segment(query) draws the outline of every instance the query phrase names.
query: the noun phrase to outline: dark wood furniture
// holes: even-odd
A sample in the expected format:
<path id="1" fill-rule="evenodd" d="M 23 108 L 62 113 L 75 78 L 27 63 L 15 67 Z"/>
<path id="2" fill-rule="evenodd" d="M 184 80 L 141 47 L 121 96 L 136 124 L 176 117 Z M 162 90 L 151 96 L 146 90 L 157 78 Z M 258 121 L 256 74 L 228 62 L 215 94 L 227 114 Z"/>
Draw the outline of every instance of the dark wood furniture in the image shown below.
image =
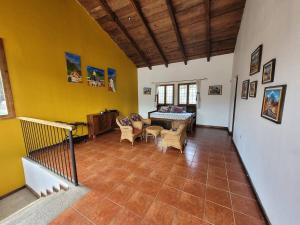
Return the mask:
<path id="1" fill-rule="evenodd" d="M 117 110 L 109 110 L 111 111 L 107 111 L 97 114 L 91 114 L 87 115 L 88 128 L 88 132 L 89 138 L 94 138 L 98 135 L 112 130 L 116 128 L 117 128 L 116 119 L 118 117 L 119 113 Z"/>
<path id="2" fill-rule="evenodd" d="M 174 120 L 170 119 L 160 118 L 155 118 L 151 117 L 151 113 L 156 112 L 158 111 L 161 106 L 167 106 L 165 105 L 158 105 L 157 110 L 156 110 L 149 112 L 148 113 L 148 118 L 151 119 L 151 124 L 154 125 L 158 125 L 163 127 L 166 129 L 171 129 L 171 125 Z M 186 110 L 185 111 L 190 113 L 194 113 L 194 114 L 188 121 L 188 125 L 187 130 L 188 132 L 192 132 L 196 126 L 197 110 L 197 106 L 195 105 L 186 105 L 184 106 Z M 179 105 L 182 107 L 183 107 L 183 105 Z"/>

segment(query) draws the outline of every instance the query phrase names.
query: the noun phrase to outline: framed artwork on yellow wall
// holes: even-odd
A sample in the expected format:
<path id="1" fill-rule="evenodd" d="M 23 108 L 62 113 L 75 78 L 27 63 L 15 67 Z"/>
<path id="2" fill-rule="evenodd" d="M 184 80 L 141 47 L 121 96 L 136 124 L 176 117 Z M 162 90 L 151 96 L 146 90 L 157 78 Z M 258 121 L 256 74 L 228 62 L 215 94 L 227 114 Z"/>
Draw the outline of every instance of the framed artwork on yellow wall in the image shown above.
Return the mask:
<path id="1" fill-rule="evenodd" d="M 108 78 L 108 90 L 112 92 L 116 92 L 116 87 L 117 89 L 116 82 L 116 70 L 112 68 L 108 68 L 107 70 Z"/>
<path id="2" fill-rule="evenodd" d="M 68 82 L 75 83 L 81 83 L 82 81 L 81 63 L 81 61 L 80 56 L 72 53 L 66 52 L 65 55 L 67 67 L 67 78 Z"/>
<path id="3" fill-rule="evenodd" d="M 89 86 L 96 87 L 105 87 L 104 71 L 103 69 L 99 69 L 91 66 L 87 66 L 87 78 Z"/>

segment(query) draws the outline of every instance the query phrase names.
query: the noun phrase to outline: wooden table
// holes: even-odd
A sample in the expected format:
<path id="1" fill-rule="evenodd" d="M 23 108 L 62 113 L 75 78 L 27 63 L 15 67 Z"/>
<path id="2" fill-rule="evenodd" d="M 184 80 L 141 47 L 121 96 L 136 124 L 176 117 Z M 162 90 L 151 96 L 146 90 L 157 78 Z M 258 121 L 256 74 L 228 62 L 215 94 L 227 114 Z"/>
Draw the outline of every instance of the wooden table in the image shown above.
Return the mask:
<path id="1" fill-rule="evenodd" d="M 148 126 L 150 127 L 146 127 L 146 141 L 147 143 L 148 136 L 152 136 L 155 138 L 155 142 L 157 138 L 160 134 L 161 130 L 162 130 L 164 129 L 160 126 Z"/>

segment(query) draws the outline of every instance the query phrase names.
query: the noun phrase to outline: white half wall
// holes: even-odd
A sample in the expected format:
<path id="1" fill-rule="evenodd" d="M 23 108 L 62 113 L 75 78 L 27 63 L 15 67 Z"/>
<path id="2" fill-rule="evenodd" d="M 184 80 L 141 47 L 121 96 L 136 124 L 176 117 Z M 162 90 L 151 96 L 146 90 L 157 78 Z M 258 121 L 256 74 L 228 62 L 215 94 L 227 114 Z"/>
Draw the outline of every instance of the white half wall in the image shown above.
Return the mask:
<path id="1" fill-rule="evenodd" d="M 167 69 L 164 65 L 158 66 L 154 66 L 151 71 L 147 68 L 138 68 L 138 87 L 139 109 L 139 113 L 144 117 L 148 117 L 148 112 L 156 109 L 154 103 L 155 93 L 155 84 L 152 82 L 163 82 L 187 80 L 206 78 L 209 78 L 201 82 L 200 94 L 201 96 L 201 105 L 197 112 L 197 124 L 202 125 L 206 125 L 228 127 L 230 96 L 232 70 L 233 54 L 229 54 L 225 55 L 212 57 L 210 63 L 205 59 L 190 60 L 186 66 L 183 62 L 170 64 Z M 223 85 L 223 95 L 208 95 L 208 85 Z M 143 87 L 151 87 L 152 89 L 151 95 L 143 95 Z M 175 84 L 175 104 L 177 104 L 177 86 L 178 82 L 173 82 Z"/>
<path id="2" fill-rule="evenodd" d="M 49 170 L 45 168 L 37 163 L 23 156 L 22 161 L 24 171 L 25 181 L 26 185 L 30 187 L 34 192 L 40 196 L 43 195 L 41 194 L 47 195 L 47 190 L 52 191 L 54 186 L 57 190 L 60 190 L 60 185 L 67 189 L 69 186 L 69 182 L 64 180 L 64 179 L 53 173 Z"/>
<path id="3" fill-rule="evenodd" d="M 300 183 L 300 148 L 299 133 L 300 123 L 299 114 L 300 108 L 299 104 L 300 88 L 300 0 L 251 0 L 247 1 L 238 37 L 234 58 L 233 75 L 239 75 L 238 93 L 234 136 L 234 140 L 268 216 L 273 225 L 299 225 L 300 195 L 299 189 Z M 260 117 L 264 87 L 285 84 L 287 88 L 285 103 L 281 125 L 277 124 Z M 263 44 L 262 65 L 273 58 L 277 58 L 274 83 L 261 85 L 262 72 L 249 76 L 251 53 L 261 44 Z M 258 80 L 258 88 L 257 97 L 246 100 L 240 99 L 242 82 L 247 79 L 251 81 Z"/>

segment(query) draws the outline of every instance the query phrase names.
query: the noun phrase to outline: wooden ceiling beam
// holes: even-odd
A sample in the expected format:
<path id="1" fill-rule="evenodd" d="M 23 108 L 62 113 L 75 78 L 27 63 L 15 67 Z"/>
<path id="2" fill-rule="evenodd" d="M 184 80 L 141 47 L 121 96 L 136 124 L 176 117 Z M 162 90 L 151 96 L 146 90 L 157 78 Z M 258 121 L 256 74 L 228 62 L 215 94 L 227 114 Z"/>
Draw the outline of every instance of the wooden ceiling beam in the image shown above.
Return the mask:
<path id="1" fill-rule="evenodd" d="M 205 3 L 205 7 L 206 11 L 205 9 L 206 19 L 206 31 L 207 47 L 207 59 L 208 63 L 210 61 L 211 53 L 211 0 L 206 0 Z"/>
<path id="2" fill-rule="evenodd" d="M 130 0 L 130 2 L 136 13 L 142 22 L 143 25 L 155 46 L 161 57 L 164 62 L 165 66 L 168 67 L 168 61 L 165 55 L 156 38 L 154 34 L 149 25 L 149 24 L 142 11 L 139 3 L 135 0 Z"/>
<path id="3" fill-rule="evenodd" d="M 145 63 L 148 67 L 150 69 L 152 69 L 152 66 L 147 58 L 143 52 L 139 47 L 135 41 L 130 35 L 127 30 L 116 15 L 108 4 L 106 0 L 100 0 L 98 1 L 103 10 L 109 15 L 112 20 L 116 23 L 118 27 L 123 33 L 130 42 Z"/>
<path id="4" fill-rule="evenodd" d="M 184 63 L 187 65 L 187 58 L 184 46 L 182 39 L 182 38 L 178 25 L 177 20 L 175 16 L 174 9 L 174 7 L 172 3 L 172 0 L 166 0 L 166 4 L 168 9 L 169 15 L 171 19 L 174 31 L 175 31 L 177 41 L 181 51 Z"/>

